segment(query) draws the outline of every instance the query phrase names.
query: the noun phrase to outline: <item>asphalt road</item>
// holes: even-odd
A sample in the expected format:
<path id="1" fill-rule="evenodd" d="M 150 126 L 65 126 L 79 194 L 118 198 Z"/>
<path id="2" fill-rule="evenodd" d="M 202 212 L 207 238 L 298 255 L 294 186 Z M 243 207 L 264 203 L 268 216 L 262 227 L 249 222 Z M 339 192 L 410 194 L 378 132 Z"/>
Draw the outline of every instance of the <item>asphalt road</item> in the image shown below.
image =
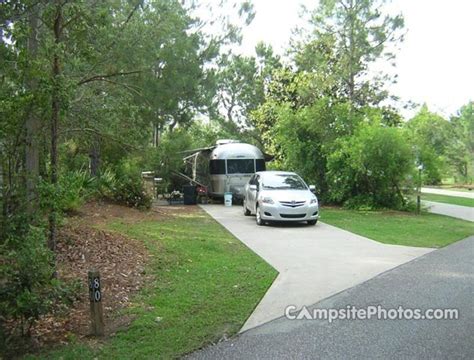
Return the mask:
<path id="1" fill-rule="evenodd" d="M 291 320 L 280 318 L 248 331 L 234 338 L 190 355 L 191 359 L 379 359 L 415 358 L 420 359 L 474 359 L 474 236 L 445 248 L 430 253 L 382 274 L 364 283 L 319 302 L 313 307 L 320 308 L 344 308 L 348 305 L 364 308 L 369 305 L 380 305 L 387 309 L 402 306 L 406 308 L 454 308 L 459 310 L 459 320 L 340 320 L 330 323 L 320 320 Z"/>

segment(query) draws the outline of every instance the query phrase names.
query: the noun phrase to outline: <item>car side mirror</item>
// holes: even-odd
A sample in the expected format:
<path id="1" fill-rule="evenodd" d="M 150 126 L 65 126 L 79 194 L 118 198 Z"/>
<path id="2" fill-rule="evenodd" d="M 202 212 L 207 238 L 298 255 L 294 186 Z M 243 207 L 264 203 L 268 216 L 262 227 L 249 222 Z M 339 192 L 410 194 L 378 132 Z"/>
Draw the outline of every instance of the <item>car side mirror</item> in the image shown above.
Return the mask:
<path id="1" fill-rule="evenodd" d="M 313 193 L 317 192 L 316 191 L 316 186 L 314 185 L 309 185 L 309 190 Z"/>
<path id="2" fill-rule="evenodd" d="M 249 184 L 249 189 L 252 191 L 256 191 L 257 189 L 257 185 L 253 184 L 251 184 L 250 186 Z"/>

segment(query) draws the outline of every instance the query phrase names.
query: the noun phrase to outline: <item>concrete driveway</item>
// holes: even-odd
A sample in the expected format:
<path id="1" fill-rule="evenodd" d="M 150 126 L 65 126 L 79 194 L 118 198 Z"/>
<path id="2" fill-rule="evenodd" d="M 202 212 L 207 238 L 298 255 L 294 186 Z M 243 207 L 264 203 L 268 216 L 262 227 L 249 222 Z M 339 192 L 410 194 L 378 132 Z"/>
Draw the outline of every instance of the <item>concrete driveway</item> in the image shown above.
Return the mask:
<path id="1" fill-rule="evenodd" d="M 467 198 L 474 199 L 474 192 L 470 192 L 458 191 L 447 189 L 442 189 L 432 188 L 422 187 L 421 190 L 422 193 L 434 194 L 441 195 L 449 196 L 462 197 Z"/>
<path id="2" fill-rule="evenodd" d="M 304 224 L 295 224 L 258 227 L 253 216 L 244 217 L 241 206 L 224 207 L 223 205 L 205 205 L 201 207 L 234 235 L 276 269 L 279 273 L 277 278 L 242 328 L 242 332 L 282 316 L 287 305 L 294 305 L 299 308 L 305 305 L 310 305 L 330 296 L 368 280 L 379 274 L 427 253 L 434 249 L 408 247 L 383 244 L 320 222 L 315 226 L 308 226 Z M 323 209 L 321 218 L 325 218 Z"/>
<path id="3" fill-rule="evenodd" d="M 442 203 L 427 201 L 421 201 L 428 209 L 428 211 L 433 213 L 452 217 L 457 218 L 468 221 L 474 222 L 474 208 L 465 206 L 454 205 L 450 204 Z"/>

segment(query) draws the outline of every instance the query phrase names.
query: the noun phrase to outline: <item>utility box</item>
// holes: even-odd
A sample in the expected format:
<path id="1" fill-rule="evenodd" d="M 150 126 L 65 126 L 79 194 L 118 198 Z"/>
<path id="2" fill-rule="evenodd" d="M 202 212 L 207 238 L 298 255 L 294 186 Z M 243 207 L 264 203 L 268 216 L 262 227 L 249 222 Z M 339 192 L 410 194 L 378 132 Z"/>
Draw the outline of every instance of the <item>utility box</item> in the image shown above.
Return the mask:
<path id="1" fill-rule="evenodd" d="M 187 185 L 183 186 L 183 195 L 184 205 L 196 205 L 197 203 L 197 187 L 194 185 Z"/>
<path id="2" fill-rule="evenodd" d="M 141 174 L 143 183 L 144 185 L 144 190 L 147 195 L 154 199 L 156 198 L 156 190 L 154 178 L 154 172 L 152 171 L 143 171 Z"/>

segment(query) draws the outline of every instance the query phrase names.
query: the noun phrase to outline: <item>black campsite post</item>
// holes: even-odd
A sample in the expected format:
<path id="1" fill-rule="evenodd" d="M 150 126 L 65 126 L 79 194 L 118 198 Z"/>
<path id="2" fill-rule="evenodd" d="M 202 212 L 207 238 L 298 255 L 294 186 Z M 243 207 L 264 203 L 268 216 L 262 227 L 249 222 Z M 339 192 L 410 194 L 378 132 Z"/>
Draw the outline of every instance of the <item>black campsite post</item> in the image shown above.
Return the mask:
<path id="1" fill-rule="evenodd" d="M 102 296 L 101 289 L 100 276 L 99 272 L 95 270 L 88 271 L 89 293 L 90 303 L 91 329 L 92 335 L 99 336 L 104 336 L 104 322 L 103 317 Z"/>

